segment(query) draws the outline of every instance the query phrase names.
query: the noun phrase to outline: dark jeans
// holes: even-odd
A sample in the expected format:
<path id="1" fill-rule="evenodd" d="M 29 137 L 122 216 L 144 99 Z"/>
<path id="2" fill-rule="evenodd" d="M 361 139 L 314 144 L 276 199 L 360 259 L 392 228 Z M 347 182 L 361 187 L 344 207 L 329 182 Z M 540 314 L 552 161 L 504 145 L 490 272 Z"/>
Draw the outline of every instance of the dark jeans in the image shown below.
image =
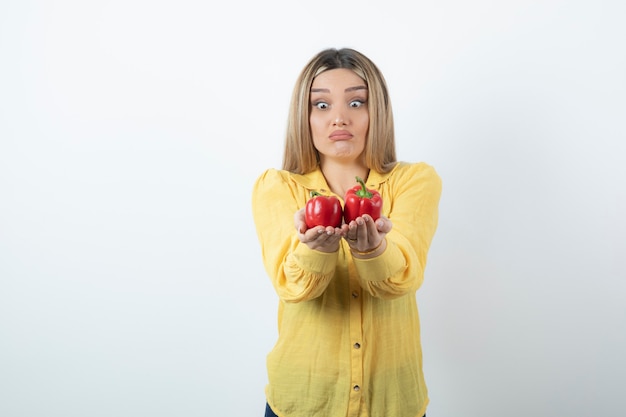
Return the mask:
<path id="1" fill-rule="evenodd" d="M 270 407 L 269 404 L 266 404 L 265 417 L 278 417 L 273 411 Z"/>
<path id="2" fill-rule="evenodd" d="M 272 410 L 269 405 L 270 404 L 266 404 L 265 416 L 263 417 L 278 417 Z M 426 413 L 425 415 L 422 417 L 426 417 Z"/>

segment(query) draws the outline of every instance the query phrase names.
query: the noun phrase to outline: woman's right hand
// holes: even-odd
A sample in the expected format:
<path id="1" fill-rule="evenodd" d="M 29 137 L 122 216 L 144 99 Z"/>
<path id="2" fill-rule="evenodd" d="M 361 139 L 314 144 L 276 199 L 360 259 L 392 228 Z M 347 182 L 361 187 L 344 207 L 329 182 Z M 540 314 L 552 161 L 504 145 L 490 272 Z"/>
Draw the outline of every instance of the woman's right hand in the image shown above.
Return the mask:
<path id="1" fill-rule="evenodd" d="M 339 248 L 340 242 L 343 236 L 342 228 L 318 226 L 308 229 L 307 228 L 305 220 L 305 210 L 304 208 L 297 211 L 294 216 L 295 227 L 297 231 L 299 240 L 311 249 L 323 252 L 330 253 L 337 251 Z"/>

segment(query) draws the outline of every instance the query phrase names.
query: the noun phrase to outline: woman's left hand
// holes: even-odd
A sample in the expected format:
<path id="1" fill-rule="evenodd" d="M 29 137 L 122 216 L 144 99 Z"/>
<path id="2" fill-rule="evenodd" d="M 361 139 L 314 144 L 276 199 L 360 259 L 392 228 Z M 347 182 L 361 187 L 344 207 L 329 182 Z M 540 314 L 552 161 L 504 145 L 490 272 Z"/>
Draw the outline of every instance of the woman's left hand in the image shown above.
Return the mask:
<path id="1" fill-rule="evenodd" d="M 367 214 L 352 220 L 349 224 L 342 227 L 344 233 L 344 237 L 356 257 L 366 258 L 376 256 L 383 252 L 386 247 L 385 235 L 392 230 L 392 222 L 383 215 L 375 221 Z"/>

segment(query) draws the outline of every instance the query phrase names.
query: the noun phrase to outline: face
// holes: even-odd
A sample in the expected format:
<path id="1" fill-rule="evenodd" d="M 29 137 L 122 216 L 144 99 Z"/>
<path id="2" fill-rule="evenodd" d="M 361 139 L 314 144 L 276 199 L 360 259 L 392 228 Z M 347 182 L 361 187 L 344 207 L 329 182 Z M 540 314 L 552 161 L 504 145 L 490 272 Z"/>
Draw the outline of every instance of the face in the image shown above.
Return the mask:
<path id="1" fill-rule="evenodd" d="M 369 124 L 368 101 L 368 91 L 365 81 L 350 69 L 333 69 L 321 73 L 314 79 L 310 93 L 311 105 L 310 124 L 314 145 L 320 154 L 321 164 L 331 159 L 343 163 L 351 163 L 362 160 Z"/>

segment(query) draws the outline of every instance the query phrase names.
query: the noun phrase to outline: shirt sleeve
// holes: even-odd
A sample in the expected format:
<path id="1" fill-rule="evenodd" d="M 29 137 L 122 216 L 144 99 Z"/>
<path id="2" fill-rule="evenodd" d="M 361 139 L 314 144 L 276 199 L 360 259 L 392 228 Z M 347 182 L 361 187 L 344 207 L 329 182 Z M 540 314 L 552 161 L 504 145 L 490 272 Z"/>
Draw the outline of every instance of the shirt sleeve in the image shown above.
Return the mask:
<path id="1" fill-rule="evenodd" d="M 252 194 L 252 212 L 261 249 L 264 266 L 280 299 L 286 302 L 297 302 L 306 301 L 320 296 L 324 291 L 333 277 L 337 261 L 338 253 L 326 253 L 310 249 L 299 241 L 294 223 L 294 214 L 306 204 L 306 189 L 289 181 L 287 172 L 271 169 L 264 172 L 255 182 Z"/>
<path id="2" fill-rule="evenodd" d="M 385 186 L 383 198 L 388 204 L 388 216 L 393 225 L 392 231 L 386 235 L 387 243 L 386 249 L 380 256 L 369 259 L 353 259 L 362 286 L 373 296 L 386 299 L 393 299 L 417 290 L 423 282 L 428 252 L 438 224 L 438 209 L 442 188 L 441 178 L 430 165 L 420 163 L 411 165 L 402 171 Z"/>

